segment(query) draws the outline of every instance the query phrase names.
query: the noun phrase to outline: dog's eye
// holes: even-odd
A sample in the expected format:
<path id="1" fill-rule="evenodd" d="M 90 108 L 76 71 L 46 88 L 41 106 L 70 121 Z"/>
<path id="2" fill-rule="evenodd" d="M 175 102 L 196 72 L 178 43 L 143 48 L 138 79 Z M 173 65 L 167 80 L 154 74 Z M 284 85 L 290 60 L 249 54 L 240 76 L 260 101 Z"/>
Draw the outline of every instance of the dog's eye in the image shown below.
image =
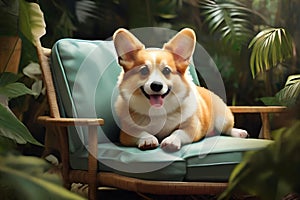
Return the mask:
<path id="1" fill-rule="evenodd" d="M 170 74 L 171 73 L 171 69 L 168 67 L 164 67 L 162 71 L 162 72 L 165 76 Z"/>
<path id="2" fill-rule="evenodd" d="M 149 74 L 149 70 L 148 66 L 143 66 L 140 70 L 140 74 L 144 76 L 148 75 Z"/>

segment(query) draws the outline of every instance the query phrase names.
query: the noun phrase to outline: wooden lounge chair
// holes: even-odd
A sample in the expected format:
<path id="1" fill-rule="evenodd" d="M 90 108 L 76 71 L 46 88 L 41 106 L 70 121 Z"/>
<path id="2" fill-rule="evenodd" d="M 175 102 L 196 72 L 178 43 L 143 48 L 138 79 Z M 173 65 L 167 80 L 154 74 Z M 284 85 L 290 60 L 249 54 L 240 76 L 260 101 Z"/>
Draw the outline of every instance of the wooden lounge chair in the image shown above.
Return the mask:
<path id="1" fill-rule="evenodd" d="M 50 116 L 39 116 L 38 121 L 46 126 L 46 132 L 45 151 L 48 152 L 51 147 L 47 138 L 49 138 L 57 136 L 57 149 L 60 153 L 62 165 L 62 175 L 65 187 L 70 188 L 71 183 L 81 183 L 88 184 L 89 188 L 88 195 L 89 199 L 96 199 L 98 186 L 107 186 L 140 193 L 146 193 L 160 195 L 186 195 L 209 194 L 220 194 L 227 186 L 227 181 L 231 171 L 235 165 L 239 162 L 244 151 L 263 148 L 271 142 L 270 140 L 260 139 L 244 139 L 221 136 L 204 139 L 190 148 L 186 147 L 186 152 L 195 151 L 200 147 L 207 152 L 200 155 L 197 151 L 192 159 L 198 161 L 205 157 L 207 158 L 203 165 L 188 166 L 185 159 L 190 159 L 190 157 L 182 159 L 173 154 L 174 161 L 170 162 L 167 153 L 165 154 L 159 149 L 148 152 L 157 152 L 157 160 L 162 156 L 167 164 L 162 166 L 162 170 L 159 169 L 151 171 L 134 173 L 127 167 L 133 167 L 140 164 L 136 161 L 140 156 L 144 162 L 138 170 L 143 169 L 150 161 L 144 158 L 148 151 L 140 151 L 136 148 L 119 146 L 113 147 L 114 143 L 100 141 L 99 136 L 99 128 L 103 127 L 107 122 L 112 123 L 104 117 L 75 116 L 74 106 L 77 109 L 81 102 L 70 104 L 66 103 L 69 99 L 65 99 L 65 95 L 75 99 L 77 98 L 76 94 L 68 94 L 66 93 L 72 91 L 65 87 L 72 85 L 74 90 L 75 86 L 72 65 L 60 71 L 54 68 L 65 64 L 68 65 L 74 59 L 81 59 L 82 62 L 87 62 L 86 65 L 101 64 L 102 60 L 97 60 L 87 61 L 81 50 L 86 51 L 89 56 L 91 54 L 90 50 L 103 42 L 66 39 L 58 42 L 52 51 L 42 48 L 41 44 L 37 41 L 37 51 L 43 74 L 44 82 L 47 88 L 47 96 L 50 109 Z M 264 138 L 270 138 L 268 116 L 269 113 L 280 112 L 284 111 L 285 107 L 253 107 L 237 106 L 230 109 L 235 113 L 260 113 L 262 118 L 263 126 L 263 134 Z M 110 157 L 110 148 L 116 148 L 117 153 Z M 207 149 L 205 145 L 207 141 L 213 141 L 213 149 L 210 145 Z M 210 162 L 211 159 L 220 159 L 221 164 Z M 229 155 L 232 160 L 228 161 L 221 158 Z M 87 88 L 79 88 L 83 85 L 78 85 L 78 91 L 85 91 Z M 113 126 L 110 134 L 115 135 L 119 133 L 112 133 L 117 129 Z M 82 132 L 83 141 L 78 135 L 77 132 Z M 75 155 L 78 148 L 82 150 L 80 154 Z M 76 72 L 80 73 L 82 78 L 86 71 Z M 56 61 L 54 56 L 62 56 L 65 60 L 60 57 Z M 125 153 L 135 156 L 127 158 Z M 78 141 L 74 145 L 73 136 Z M 90 109 L 87 107 L 78 109 Z M 223 149 L 227 149 L 223 155 Z M 230 148 L 226 146 L 227 141 Z M 69 107 L 69 111 L 64 107 Z M 120 166 L 124 167 L 124 172 Z M 71 74 L 69 78 L 65 77 Z M 100 93 L 100 99 L 103 97 Z M 184 168 L 183 172 L 179 171 Z M 105 127 L 109 130 L 110 127 Z M 128 153 L 126 148 L 129 148 Z M 110 43 L 106 41 L 103 43 Z M 116 155 L 120 157 L 113 157 Z"/>

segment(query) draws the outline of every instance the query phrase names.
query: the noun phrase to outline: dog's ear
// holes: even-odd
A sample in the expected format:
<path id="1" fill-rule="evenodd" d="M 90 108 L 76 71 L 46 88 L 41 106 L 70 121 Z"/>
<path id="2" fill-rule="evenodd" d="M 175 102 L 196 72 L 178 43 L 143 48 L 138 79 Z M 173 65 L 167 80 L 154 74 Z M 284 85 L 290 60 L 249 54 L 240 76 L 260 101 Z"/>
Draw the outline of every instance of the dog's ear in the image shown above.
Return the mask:
<path id="1" fill-rule="evenodd" d="M 164 43 L 163 49 L 168 51 L 172 53 L 174 57 L 176 64 L 177 70 L 181 73 L 183 74 L 187 68 L 189 64 L 189 61 L 193 54 L 195 48 L 196 38 L 195 34 L 193 30 L 188 28 L 184 28 L 186 29 L 183 29 L 172 38 L 165 44 Z"/>
<path id="2" fill-rule="evenodd" d="M 129 70 L 133 67 L 134 63 L 134 56 L 136 52 L 145 48 L 145 46 L 132 34 L 127 30 L 122 28 L 120 28 L 114 33 L 113 38 L 115 48 L 118 56 L 119 62 L 119 64 L 123 67 L 125 71 Z"/>

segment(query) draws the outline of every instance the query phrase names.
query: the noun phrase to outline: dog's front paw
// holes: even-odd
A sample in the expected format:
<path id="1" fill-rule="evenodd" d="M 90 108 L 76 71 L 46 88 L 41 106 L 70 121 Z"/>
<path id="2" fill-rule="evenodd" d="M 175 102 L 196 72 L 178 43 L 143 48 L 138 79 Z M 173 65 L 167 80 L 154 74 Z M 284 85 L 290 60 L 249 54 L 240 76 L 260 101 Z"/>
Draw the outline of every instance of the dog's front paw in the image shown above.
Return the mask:
<path id="1" fill-rule="evenodd" d="M 138 144 L 138 148 L 142 150 L 146 150 L 153 149 L 159 146 L 159 144 L 158 140 L 155 136 L 151 135 L 150 135 L 146 137 L 144 137 L 139 139 Z"/>
<path id="2" fill-rule="evenodd" d="M 166 151 L 171 152 L 177 151 L 180 150 L 181 146 L 181 142 L 180 138 L 177 137 L 173 135 L 170 135 L 170 136 L 164 139 L 161 143 L 161 148 Z"/>
<path id="3" fill-rule="evenodd" d="M 234 128 L 233 128 L 231 132 L 231 136 L 236 137 L 245 138 L 249 137 L 249 135 L 247 131 L 242 129 Z"/>

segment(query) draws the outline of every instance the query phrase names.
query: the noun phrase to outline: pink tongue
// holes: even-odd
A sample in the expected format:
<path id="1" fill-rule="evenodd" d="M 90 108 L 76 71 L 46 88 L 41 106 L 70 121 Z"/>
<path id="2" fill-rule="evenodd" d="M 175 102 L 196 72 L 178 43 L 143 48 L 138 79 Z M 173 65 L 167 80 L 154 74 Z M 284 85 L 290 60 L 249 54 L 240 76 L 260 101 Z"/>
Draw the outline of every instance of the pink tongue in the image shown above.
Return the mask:
<path id="1" fill-rule="evenodd" d="M 158 107 L 162 106 L 163 102 L 163 99 L 161 95 L 150 95 L 150 104 L 153 106 Z"/>

